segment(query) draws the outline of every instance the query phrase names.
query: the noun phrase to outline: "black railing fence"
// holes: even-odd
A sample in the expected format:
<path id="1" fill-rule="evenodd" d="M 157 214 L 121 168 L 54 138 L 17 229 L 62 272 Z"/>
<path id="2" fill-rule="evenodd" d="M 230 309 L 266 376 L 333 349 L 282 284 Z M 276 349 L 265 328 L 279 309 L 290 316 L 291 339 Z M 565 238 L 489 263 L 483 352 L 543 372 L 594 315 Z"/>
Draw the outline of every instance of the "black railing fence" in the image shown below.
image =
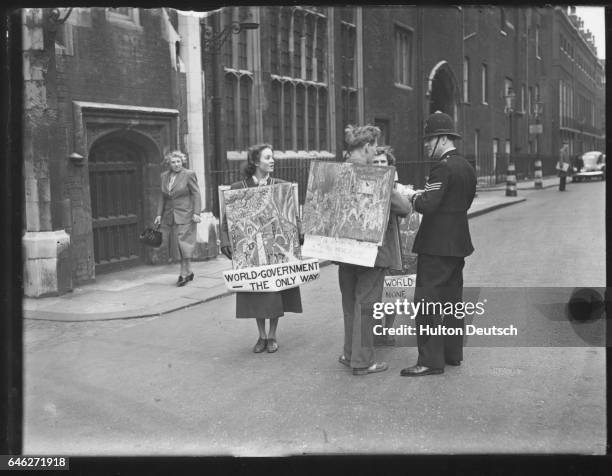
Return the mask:
<path id="1" fill-rule="evenodd" d="M 396 164 L 396 168 L 398 173 L 399 182 L 403 184 L 411 184 L 417 189 L 423 189 L 428 178 L 431 167 L 438 161 L 424 161 L 420 162 L 412 161 L 410 162 L 404 162 Z M 468 160 L 474 168 L 475 164 L 474 161 L 468 158 Z"/>
<path id="2" fill-rule="evenodd" d="M 301 158 L 276 159 L 274 163 L 274 176 L 287 181 L 298 183 L 299 202 L 303 205 L 305 198 L 310 167 L 310 163 L 314 160 L 327 161 L 336 161 L 333 159 L 323 159 L 319 158 L 315 159 Z M 226 170 L 215 170 L 211 171 L 213 190 L 213 206 L 212 211 L 215 216 L 219 217 L 218 185 L 229 185 L 244 178 L 241 174 L 241 167 L 244 162 L 233 160 L 227 162 Z"/>
<path id="3" fill-rule="evenodd" d="M 491 186 L 505 182 L 510 157 L 506 154 L 499 154 L 495 157 L 491 154 L 479 154 L 477 160 L 474 155 L 465 156 L 475 167 L 479 186 Z M 534 179 L 535 165 L 536 160 L 542 161 L 542 173 L 544 176 L 549 175 L 554 175 L 556 172 L 555 167 L 558 159 L 556 157 L 533 154 L 516 154 L 512 156 L 512 160 L 515 166 L 515 171 L 517 180 Z"/>
<path id="4" fill-rule="evenodd" d="M 480 154 L 477 161 L 474 156 L 467 155 L 466 158 L 476 170 L 479 186 L 489 186 L 505 182 L 508 163 L 508 155 L 498 154 L 494 161 L 493 155 Z M 296 158 L 294 159 L 276 159 L 275 164 L 274 176 L 287 181 L 298 183 L 299 198 L 300 204 L 304 203 L 311 160 L 335 161 L 335 159 L 320 159 Z M 411 161 L 396 164 L 399 180 L 403 184 L 412 184 L 417 189 L 422 189 L 426 183 L 431 167 L 437 161 Z M 521 180 L 534 177 L 535 162 L 538 158 L 542 161 L 543 169 L 543 175 L 552 175 L 556 173 L 555 168 L 557 159 L 553 157 L 538 156 L 534 154 L 514 155 L 517 179 Z M 218 186 L 231 184 L 242 179 L 241 172 L 242 161 L 227 161 L 226 170 L 215 170 L 211 171 L 213 190 L 212 198 L 213 202 L 212 210 L 215 216 L 219 217 Z"/>

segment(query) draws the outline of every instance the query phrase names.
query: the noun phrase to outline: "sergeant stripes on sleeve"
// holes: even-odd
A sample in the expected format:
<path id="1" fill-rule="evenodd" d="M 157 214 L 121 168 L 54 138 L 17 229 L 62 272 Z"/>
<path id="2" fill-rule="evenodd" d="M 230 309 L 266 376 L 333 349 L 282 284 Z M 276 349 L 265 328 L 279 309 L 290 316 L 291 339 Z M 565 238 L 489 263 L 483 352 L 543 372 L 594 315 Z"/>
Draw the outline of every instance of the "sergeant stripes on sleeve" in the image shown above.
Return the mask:
<path id="1" fill-rule="evenodd" d="M 425 186 L 425 191 L 430 191 L 439 190 L 441 187 L 442 182 L 435 182 L 431 183 L 427 183 Z"/>

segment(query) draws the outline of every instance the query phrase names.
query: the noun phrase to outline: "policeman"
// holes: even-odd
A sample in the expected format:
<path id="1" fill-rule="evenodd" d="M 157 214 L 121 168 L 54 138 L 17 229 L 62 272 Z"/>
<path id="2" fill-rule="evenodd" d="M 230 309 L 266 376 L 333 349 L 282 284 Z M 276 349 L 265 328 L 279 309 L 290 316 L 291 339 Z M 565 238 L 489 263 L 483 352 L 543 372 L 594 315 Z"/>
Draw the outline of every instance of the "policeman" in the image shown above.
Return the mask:
<path id="1" fill-rule="evenodd" d="M 417 332 L 418 358 L 417 364 L 401 371 L 401 376 L 420 376 L 443 373 L 445 364 L 459 366 L 463 358 L 463 319 L 457 319 L 450 313 L 440 313 L 440 309 L 449 310 L 447 303 L 459 303 L 462 298 L 464 258 L 474 251 L 470 236 L 467 214 L 475 195 L 477 181 L 474 168 L 456 151 L 454 141 L 461 138 L 455 129 L 453 120 L 447 114 L 437 111 L 427 118 L 424 131 L 425 148 L 431 160 L 439 160 L 431 168 L 429 177 L 424 190 L 408 191 L 415 210 L 424 215 L 413 246 L 413 252 L 418 254 L 415 296 L 415 303 L 430 303 L 426 310 L 419 312 L 415 320 Z"/>

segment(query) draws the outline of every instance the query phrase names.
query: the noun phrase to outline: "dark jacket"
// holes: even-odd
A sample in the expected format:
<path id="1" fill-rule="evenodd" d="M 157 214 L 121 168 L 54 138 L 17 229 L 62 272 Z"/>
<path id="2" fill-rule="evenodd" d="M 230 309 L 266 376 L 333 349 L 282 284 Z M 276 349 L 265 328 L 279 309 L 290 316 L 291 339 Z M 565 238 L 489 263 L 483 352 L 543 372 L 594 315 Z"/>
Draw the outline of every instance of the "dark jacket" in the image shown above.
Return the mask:
<path id="1" fill-rule="evenodd" d="M 421 224 L 416 236 L 412 252 L 440 256 L 449 256 L 464 257 L 470 255 L 474 250 L 471 240 L 468 223 L 467 212 L 471 205 L 475 195 L 477 179 L 474 168 L 454 149 L 444 154 L 438 163 L 432 166 L 429 178 L 425 186 L 425 191 L 414 199 L 414 209 L 423 215 Z"/>
<path id="2" fill-rule="evenodd" d="M 201 197 L 197 181 L 197 177 L 194 171 L 186 169 L 181 169 L 175 179 L 172 189 L 169 190 L 170 171 L 163 172 L 161 175 L 161 195 L 158 202 L 157 215 L 161 217 L 161 223 L 166 225 L 177 224 L 190 224 L 193 220 L 193 214 L 201 214 Z"/>
<path id="3" fill-rule="evenodd" d="M 401 253 L 399 241 L 400 238 L 398 224 L 398 217 L 405 217 L 410 211 L 410 205 L 407 199 L 403 197 L 396 191 L 392 189 L 391 196 L 390 215 L 382 246 L 378 246 L 378 251 L 374 266 L 377 267 L 390 268 L 402 270 Z"/>

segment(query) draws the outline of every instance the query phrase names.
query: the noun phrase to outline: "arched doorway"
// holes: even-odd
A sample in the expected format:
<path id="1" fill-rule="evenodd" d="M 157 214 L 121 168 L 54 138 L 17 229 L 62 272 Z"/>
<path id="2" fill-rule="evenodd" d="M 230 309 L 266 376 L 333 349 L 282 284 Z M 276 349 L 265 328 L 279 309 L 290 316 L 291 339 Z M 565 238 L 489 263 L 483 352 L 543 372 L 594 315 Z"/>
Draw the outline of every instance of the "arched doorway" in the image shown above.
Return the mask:
<path id="1" fill-rule="evenodd" d="M 458 89 L 455 77 L 450 67 L 446 61 L 441 61 L 433 68 L 429 76 L 428 86 L 429 108 L 429 114 L 433 113 L 436 111 L 441 111 L 449 115 L 456 121 L 457 119 L 457 107 Z"/>
<path id="2" fill-rule="evenodd" d="M 139 264 L 145 255 L 138 238 L 143 226 L 143 166 L 146 162 L 146 151 L 135 142 L 128 139 L 124 133 L 112 133 L 94 142 L 89 153 L 89 172 L 95 269 L 96 273 L 111 271 Z"/>

